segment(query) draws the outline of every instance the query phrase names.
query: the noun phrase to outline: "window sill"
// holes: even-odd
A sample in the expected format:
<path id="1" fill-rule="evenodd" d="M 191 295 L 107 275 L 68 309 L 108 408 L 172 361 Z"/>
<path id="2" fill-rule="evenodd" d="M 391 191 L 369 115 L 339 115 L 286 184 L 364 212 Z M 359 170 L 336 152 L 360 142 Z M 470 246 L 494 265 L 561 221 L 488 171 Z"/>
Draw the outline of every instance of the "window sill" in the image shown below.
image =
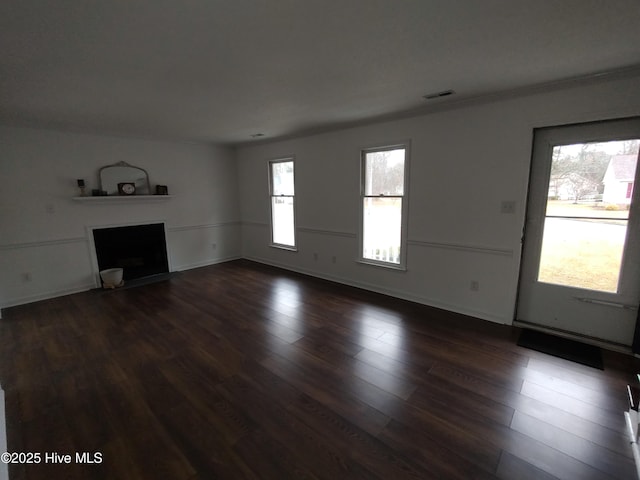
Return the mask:
<path id="1" fill-rule="evenodd" d="M 278 249 L 283 250 L 294 252 L 296 252 L 298 251 L 297 247 L 293 246 L 284 245 L 280 244 L 275 244 L 271 243 L 273 244 L 269 244 L 270 247 Z"/>
<path id="2" fill-rule="evenodd" d="M 363 259 L 359 259 L 355 262 L 365 265 L 384 268 L 386 269 L 404 272 L 408 271 L 405 265 L 400 265 L 382 262 L 378 262 L 374 260 Z"/>

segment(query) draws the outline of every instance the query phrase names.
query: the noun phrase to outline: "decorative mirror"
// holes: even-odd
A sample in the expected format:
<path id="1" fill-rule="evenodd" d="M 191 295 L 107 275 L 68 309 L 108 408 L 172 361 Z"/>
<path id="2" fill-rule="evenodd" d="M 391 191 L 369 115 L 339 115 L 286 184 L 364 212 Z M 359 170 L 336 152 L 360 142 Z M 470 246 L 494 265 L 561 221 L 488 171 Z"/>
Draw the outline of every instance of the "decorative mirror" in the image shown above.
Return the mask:
<path id="1" fill-rule="evenodd" d="M 119 190 L 119 185 L 133 183 L 136 189 L 131 189 L 133 193 L 124 192 L 128 194 L 143 195 L 150 195 L 151 191 L 148 174 L 146 170 L 129 164 L 123 161 L 100 168 L 99 173 L 99 177 L 100 189 L 108 195 L 118 195 L 124 193 Z"/>

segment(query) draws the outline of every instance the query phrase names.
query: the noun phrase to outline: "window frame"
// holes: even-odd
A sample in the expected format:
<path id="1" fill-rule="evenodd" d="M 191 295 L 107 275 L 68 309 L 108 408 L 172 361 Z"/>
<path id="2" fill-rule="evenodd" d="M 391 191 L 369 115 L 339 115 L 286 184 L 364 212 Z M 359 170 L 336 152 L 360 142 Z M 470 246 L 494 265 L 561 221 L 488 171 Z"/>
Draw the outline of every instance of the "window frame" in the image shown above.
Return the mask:
<path id="1" fill-rule="evenodd" d="M 358 211 L 359 215 L 358 232 L 358 251 L 357 262 L 362 264 L 402 271 L 407 271 L 408 221 L 409 172 L 411 149 L 411 142 L 407 139 L 406 141 L 390 143 L 371 147 L 365 147 L 360 149 L 360 179 L 359 204 Z M 401 198 L 401 216 L 400 249 L 399 263 L 395 263 L 386 261 L 366 258 L 364 256 L 364 202 L 366 198 Z M 387 151 L 398 149 L 404 149 L 403 195 L 366 195 L 366 154 Z"/>
<path id="2" fill-rule="evenodd" d="M 296 182 L 295 175 L 296 175 L 295 160 L 295 156 L 286 156 L 268 160 L 267 164 L 268 168 L 268 182 L 269 204 L 269 211 L 270 241 L 269 246 L 275 248 L 292 251 L 297 251 L 297 232 L 296 215 L 295 186 Z M 274 242 L 274 219 L 273 202 L 274 198 L 284 198 L 284 197 L 292 199 L 293 207 L 293 226 L 294 244 L 290 245 Z M 274 195 L 273 172 L 273 165 L 281 163 L 289 163 L 290 161 L 293 165 L 293 177 L 294 191 L 293 195 Z"/>

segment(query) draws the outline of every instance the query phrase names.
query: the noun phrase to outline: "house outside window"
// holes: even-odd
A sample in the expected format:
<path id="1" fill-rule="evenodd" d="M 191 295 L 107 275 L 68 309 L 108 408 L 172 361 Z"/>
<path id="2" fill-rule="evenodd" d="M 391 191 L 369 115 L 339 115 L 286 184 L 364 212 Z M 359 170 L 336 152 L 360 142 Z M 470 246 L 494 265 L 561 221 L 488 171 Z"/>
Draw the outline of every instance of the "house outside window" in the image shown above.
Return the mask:
<path id="1" fill-rule="evenodd" d="M 361 150 L 361 183 L 360 262 L 401 269 L 406 269 L 407 194 L 408 144 L 397 145 Z"/>
<path id="2" fill-rule="evenodd" d="M 271 209 L 271 245 L 277 247 L 294 250 L 296 249 L 295 225 L 295 204 L 294 171 L 294 158 L 287 158 L 285 159 L 274 160 L 269 162 L 269 174 Z"/>

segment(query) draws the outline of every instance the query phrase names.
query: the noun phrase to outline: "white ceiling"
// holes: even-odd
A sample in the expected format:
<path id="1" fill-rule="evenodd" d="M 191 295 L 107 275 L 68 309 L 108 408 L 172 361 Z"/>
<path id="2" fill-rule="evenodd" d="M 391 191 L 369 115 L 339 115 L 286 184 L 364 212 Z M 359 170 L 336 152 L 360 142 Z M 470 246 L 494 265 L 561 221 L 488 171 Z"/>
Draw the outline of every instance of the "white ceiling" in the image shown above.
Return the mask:
<path id="1" fill-rule="evenodd" d="M 251 135 L 259 132 L 271 139 L 427 108 L 423 95 L 452 88 L 457 94 L 434 102 L 447 102 L 640 65 L 640 2 L 636 0 L 91 0 L 4 0 L 0 5 L 0 123 L 233 144 L 253 141 Z"/>

